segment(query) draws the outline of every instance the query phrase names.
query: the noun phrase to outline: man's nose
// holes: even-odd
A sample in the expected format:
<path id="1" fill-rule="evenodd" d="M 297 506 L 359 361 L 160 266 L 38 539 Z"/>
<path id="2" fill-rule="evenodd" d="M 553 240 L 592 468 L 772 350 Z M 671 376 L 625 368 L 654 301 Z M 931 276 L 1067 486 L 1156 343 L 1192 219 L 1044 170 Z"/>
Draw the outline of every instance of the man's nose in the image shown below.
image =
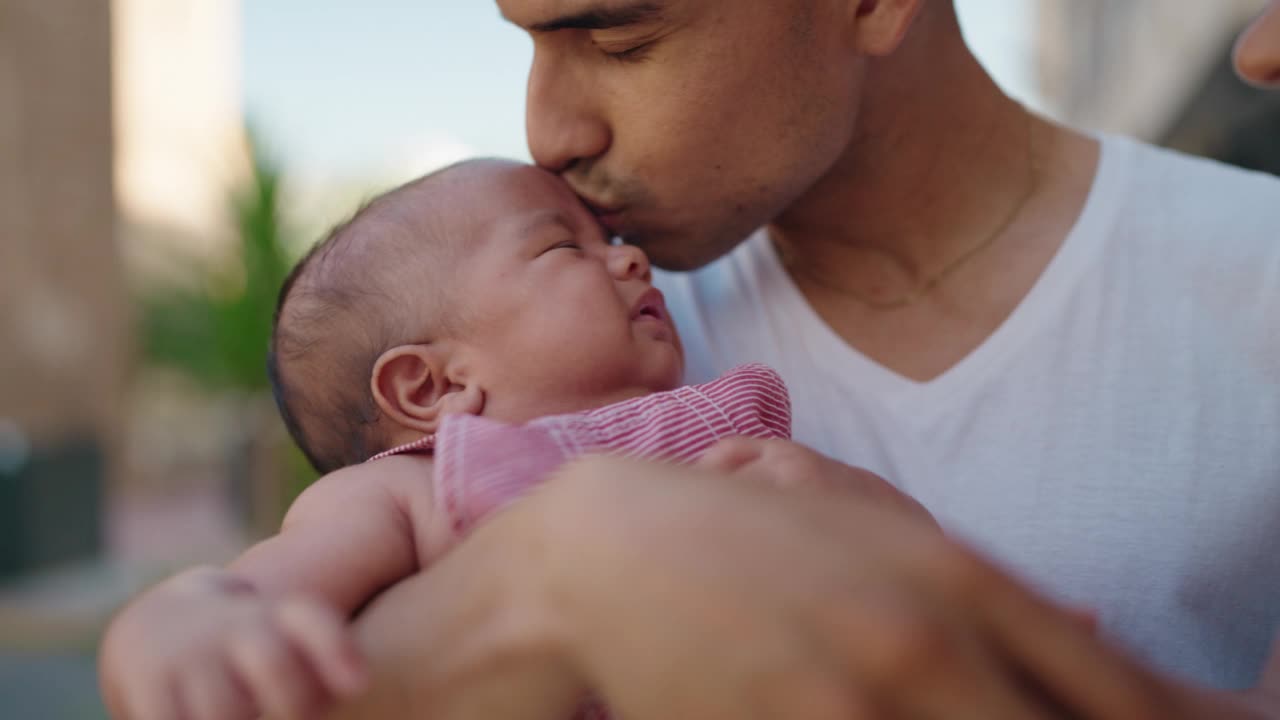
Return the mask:
<path id="1" fill-rule="evenodd" d="M 593 104 L 591 85 L 574 72 L 569 62 L 562 62 L 546 53 L 535 52 L 528 83 L 526 118 L 527 142 L 535 163 L 552 172 L 560 173 L 572 167 L 576 162 L 602 155 L 609 147 L 611 140 L 610 128 Z"/>
<path id="2" fill-rule="evenodd" d="M 646 254 L 637 246 L 624 244 L 609 247 L 608 266 L 611 274 L 619 280 L 639 279 L 645 282 L 651 282 L 652 278 L 650 264 Z"/>
<path id="3" fill-rule="evenodd" d="M 1237 70 L 1244 79 L 1256 85 L 1275 88 L 1280 86 L 1280 0 L 1273 0 L 1263 14 L 1244 34 L 1236 47 L 1235 60 Z"/>

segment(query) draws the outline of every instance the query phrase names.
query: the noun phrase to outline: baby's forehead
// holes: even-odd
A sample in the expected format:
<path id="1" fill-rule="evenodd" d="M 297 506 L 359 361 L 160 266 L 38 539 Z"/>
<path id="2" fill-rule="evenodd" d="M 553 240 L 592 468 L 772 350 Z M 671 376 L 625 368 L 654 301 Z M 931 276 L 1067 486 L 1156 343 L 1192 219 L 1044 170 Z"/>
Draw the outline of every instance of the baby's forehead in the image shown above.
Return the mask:
<path id="1" fill-rule="evenodd" d="M 473 241 L 521 236 L 536 231 L 539 226 L 556 223 L 575 226 L 590 219 L 590 214 L 562 179 L 546 171 L 527 165 L 503 164 L 482 167 L 450 188 L 450 195 L 444 198 L 449 203 L 446 210 L 456 222 L 464 223 Z"/>
<path id="2" fill-rule="evenodd" d="M 504 163 L 480 166 L 473 183 L 468 183 L 471 197 L 477 199 L 495 215 L 507 215 L 524 212 L 538 212 L 548 210 L 572 211 L 582 209 L 582 205 L 564 180 L 549 172 L 533 166 Z"/>

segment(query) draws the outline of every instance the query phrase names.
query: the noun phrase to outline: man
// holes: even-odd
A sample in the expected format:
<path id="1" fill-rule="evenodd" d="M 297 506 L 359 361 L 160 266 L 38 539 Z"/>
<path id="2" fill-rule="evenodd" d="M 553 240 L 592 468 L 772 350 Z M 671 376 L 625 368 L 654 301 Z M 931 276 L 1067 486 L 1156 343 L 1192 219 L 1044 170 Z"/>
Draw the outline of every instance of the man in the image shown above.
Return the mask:
<path id="1" fill-rule="evenodd" d="M 377 670 L 374 690 L 348 709 L 349 716 L 563 718 L 589 687 L 627 718 L 1182 718 L 1280 717 L 1274 682 L 1261 673 L 1280 618 L 1280 565 L 1271 550 L 1280 539 L 1280 355 L 1274 317 L 1280 297 L 1280 183 L 1113 139 L 1087 137 L 1032 117 L 998 91 L 966 48 L 949 0 L 498 0 L 504 17 L 529 31 L 536 50 L 529 83 L 528 138 L 536 161 L 560 173 L 610 227 L 671 269 L 707 268 L 664 280 L 686 336 L 694 378 L 745 359 L 777 365 L 794 389 L 798 440 L 885 476 L 929 507 L 951 537 L 867 499 L 873 492 L 779 494 L 743 478 L 763 473 L 823 476 L 839 469 L 793 448 L 743 443 L 727 446 L 709 469 L 680 470 L 603 458 L 580 463 L 481 529 L 429 573 L 397 586 L 363 616 L 359 631 Z M 1098 614 L 1106 640 L 1040 593 Z M 501 576 L 482 570 L 515 553 L 526 570 Z"/>
<path id="2" fill-rule="evenodd" d="M 850 499 L 760 498 L 740 485 L 664 469 L 599 460 L 577 467 L 460 547 L 457 561 L 398 589 L 365 617 L 366 642 L 387 670 L 378 699 L 460 712 L 476 699 L 500 704 L 530 687 L 559 687 L 568 698 L 588 684 L 632 717 L 1056 717 L 1230 717 L 1278 709 L 1261 672 L 1280 619 L 1280 565 L 1271 549 L 1280 538 L 1280 347 L 1274 319 L 1280 298 L 1280 185 L 1274 180 L 1168 154 L 1118 139 L 1088 137 L 1034 118 L 1000 93 L 965 47 L 951 3 L 941 0 L 730 2 L 726 0 L 498 0 L 504 17 L 530 32 L 536 50 L 529 81 L 528 140 L 538 163 L 561 173 L 610 227 L 671 269 L 708 268 L 664 281 L 687 338 L 694 379 L 744 359 L 778 366 L 794 388 L 798 439 L 885 476 L 927 505 L 950 534 L 1013 571 L 999 572 L 962 546 Z M 1139 660 L 1113 650 L 1027 588 L 1096 611 L 1105 635 Z M 518 547 L 531 572 L 515 579 L 478 578 L 462 569 Z"/>
<path id="3" fill-rule="evenodd" d="M 1243 78 L 1261 87 L 1280 87 L 1280 2 L 1273 1 L 1255 23 L 1242 37 L 1236 48 L 1235 60 L 1237 70 Z"/>

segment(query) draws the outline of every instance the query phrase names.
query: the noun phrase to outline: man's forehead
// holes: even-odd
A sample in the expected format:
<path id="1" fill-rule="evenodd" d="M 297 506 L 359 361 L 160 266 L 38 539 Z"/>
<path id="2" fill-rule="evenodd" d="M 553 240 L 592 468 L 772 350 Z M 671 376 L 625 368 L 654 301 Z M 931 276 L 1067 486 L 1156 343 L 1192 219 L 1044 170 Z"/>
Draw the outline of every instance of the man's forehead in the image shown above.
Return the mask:
<path id="1" fill-rule="evenodd" d="M 551 32 L 564 29 L 604 29 L 646 22 L 662 17 L 663 11 L 676 0 L 497 0 L 500 11 L 506 20 L 532 32 Z"/>

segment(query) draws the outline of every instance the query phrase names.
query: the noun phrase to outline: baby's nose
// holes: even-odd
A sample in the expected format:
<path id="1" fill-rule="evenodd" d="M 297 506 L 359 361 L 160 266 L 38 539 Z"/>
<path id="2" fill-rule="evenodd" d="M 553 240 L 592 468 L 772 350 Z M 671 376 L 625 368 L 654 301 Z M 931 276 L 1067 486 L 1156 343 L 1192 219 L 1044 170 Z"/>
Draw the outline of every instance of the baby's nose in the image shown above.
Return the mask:
<path id="1" fill-rule="evenodd" d="M 633 245 L 622 244 L 610 247 L 609 264 L 610 273 L 620 280 L 639 279 L 648 283 L 651 279 L 651 269 L 649 261 L 645 253 L 639 248 Z"/>

